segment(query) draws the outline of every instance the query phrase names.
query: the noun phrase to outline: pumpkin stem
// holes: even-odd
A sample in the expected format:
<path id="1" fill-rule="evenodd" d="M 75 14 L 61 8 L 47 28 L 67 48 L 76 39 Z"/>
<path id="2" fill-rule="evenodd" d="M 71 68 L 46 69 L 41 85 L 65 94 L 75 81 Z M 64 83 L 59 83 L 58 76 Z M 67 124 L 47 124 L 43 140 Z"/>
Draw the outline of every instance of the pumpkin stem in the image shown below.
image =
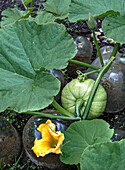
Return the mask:
<path id="1" fill-rule="evenodd" d="M 21 0 L 23 5 L 26 11 L 28 9 L 23 0 Z"/>
<path id="2" fill-rule="evenodd" d="M 81 65 L 95 70 L 98 70 L 99 68 L 93 65 L 86 63 L 75 60 L 73 60 L 69 59 L 68 62 L 75 64 Z"/>
<path id="3" fill-rule="evenodd" d="M 113 50 L 109 59 L 113 56 L 115 57 L 119 48 L 120 44 L 121 43 L 116 43 L 116 44 Z"/>
<path id="4" fill-rule="evenodd" d="M 92 29 L 93 37 L 97 51 L 99 58 L 102 66 L 103 68 L 104 64 L 101 52 L 96 38 L 95 31 L 93 30 Z"/>
<path id="5" fill-rule="evenodd" d="M 74 115 L 66 110 L 61 106 L 54 100 L 53 99 L 52 105 L 61 113 L 65 116 L 72 117 L 76 117 Z"/>
<path id="6" fill-rule="evenodd" d="M 83 73 L 79 70 L 76 71 L 78 75 L 77 79 L 81 82 L 83 82 L 87 79 L 87 75 L 94 74 L 95 73 L 99 73 L 100 71 L 100 69 L 92 71 L 85 73 Z"/>
<path id="7" fill-rule="evenodd" d="M 101 80 L 103 76 L 109 69 L 111 65 L 115 59 L 116 58 L 112 56 L 108 61 L 101 69 L 98 75 L 94 84 L 90 95 L 86 105 L 85 108 L 82 118 L 84 120 L 87 118 L 90 108 L 94 98 L 96 92 Z"/>
<path id="8" fill-rule="evenodd" d="M 81 108 L 82 108 L 84 104 L 84 100 L 82 99 L 77 99 L 75 106 L 75 110 L 76 114 L 77 117 L 81 117 Z"/>
<path id="9" fill-rule="evenodd" d="M 77 79 L 81 82 L 84 82 L 87 78 L 86 74 L 81 72 L 82 71 L 78 70 L 76 71 L 78 75 Z"/>
<path id="10" fill-rule="evenodd" d="M 56 119 L 70 120 L 77 121 L 81 120 L 81 118 L 79 117 L 72 117 L 74 116 L 71 117 L 58 115 L 48 114 L 50 113 L 39 112 L 27 111 L 29 112 L 24 112 L 25 114 L 36 115 L 43 117 L 51 118 Z"/>

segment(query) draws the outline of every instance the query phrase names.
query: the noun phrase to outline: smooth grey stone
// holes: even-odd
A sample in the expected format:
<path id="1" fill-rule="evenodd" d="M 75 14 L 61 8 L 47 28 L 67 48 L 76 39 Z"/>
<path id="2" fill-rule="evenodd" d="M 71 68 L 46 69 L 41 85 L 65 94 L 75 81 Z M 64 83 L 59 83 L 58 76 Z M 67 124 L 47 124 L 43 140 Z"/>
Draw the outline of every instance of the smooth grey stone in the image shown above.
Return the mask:
<path id="1" fill-rule="evenodd" d="M 0 155 L 1 165 L 3 166 L 5 164 L 9 164 L 14 162 L 16 157 L 18 156 L 21 150 L 21 141 L 16 129 L 4 118 L 0 116 Z"/>

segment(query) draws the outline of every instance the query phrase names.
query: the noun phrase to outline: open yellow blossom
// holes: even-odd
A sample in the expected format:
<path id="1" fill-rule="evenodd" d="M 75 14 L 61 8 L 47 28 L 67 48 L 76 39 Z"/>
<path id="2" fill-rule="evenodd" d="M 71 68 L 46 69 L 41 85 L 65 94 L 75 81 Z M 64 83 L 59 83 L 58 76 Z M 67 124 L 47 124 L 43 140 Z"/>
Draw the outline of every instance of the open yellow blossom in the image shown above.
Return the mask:
<path id="1" fill-rule="evenodd" d="M 52 120 L 47 120 L 45 124 L 42 124 L 36 129 L 40 131 L 42 135 L 42 139 L 38 140 L 37 137 L 34 142 L 34 146 L 32 148 L 33 152 L 35 153 L 37 157 L 41 156 L 43 157 L 48 154 L 50 153 L 54 153 L 58 154 L 62 153 L 60 147 L 64 139 L 64 134 L 59 131 L 55 131 L 56 127 L 56 125 L 55 124 L 50 121 Z"/>

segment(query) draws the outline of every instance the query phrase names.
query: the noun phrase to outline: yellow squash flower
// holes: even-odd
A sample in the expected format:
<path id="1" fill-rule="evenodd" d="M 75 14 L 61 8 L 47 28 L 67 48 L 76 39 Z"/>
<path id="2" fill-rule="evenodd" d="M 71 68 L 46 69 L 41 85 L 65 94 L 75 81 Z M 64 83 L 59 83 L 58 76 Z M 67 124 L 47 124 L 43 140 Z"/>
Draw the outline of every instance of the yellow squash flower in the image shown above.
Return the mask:
<path id="1" fill-rule="evenodd" d="M 37 157 L 41 156 L 43 157 L 48 154 L 50 153 L 54 153 L 58 154 L 62 153 L 60 147 L 64 139 L 64 134 L 59 131 L 54 131 L 56 130 L 56 126 L 55 124 L 50 121 L 52 120 L 47 120 L 45 124 L 42 124 L 36 129 L 40 131 L 42 135 L 42 139 L 38 140 L 37 137 L 34 142 L 34 146 L 32 148 L 33 152 L 35 153 Z"/>

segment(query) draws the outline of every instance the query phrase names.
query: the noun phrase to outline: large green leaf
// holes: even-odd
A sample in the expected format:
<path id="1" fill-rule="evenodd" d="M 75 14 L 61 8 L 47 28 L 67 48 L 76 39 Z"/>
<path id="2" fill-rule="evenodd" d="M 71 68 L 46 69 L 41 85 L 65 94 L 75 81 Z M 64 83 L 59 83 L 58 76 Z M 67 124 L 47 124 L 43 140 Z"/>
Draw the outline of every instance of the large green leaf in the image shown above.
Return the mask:
<path id="1" fill-rule="evenodd" d="M 26 20 L 21 20 L 12 25 L 8 26 L 7 26 L 0 30 L 0 54 L 2 57 L 0 64 L 6 58 L 7 61 L 11 61 L 12 64 L 7 64 L 10 66 L 5 66 L 6 63 L 2 64 L 2 68 L 9 67 L 13 68 L 12 65 L 15 66 L 18 62 L 18 68 L 22 67 L 20 68 L 24 70 L 20 72 L 26 72 L 32 66 L 35 70 L 39 70 L 42 66 L 43 67 L 49 70 L 50 69 L 61 69 L 65 68 L 68 64 L 69 59 L 74 57 L 77 52 L 76 47 L 73 41 L 73 39 L 66 31 L 64 26 L 56 23 L 51 23 L 43 25 L 37 25 L 35 22 Z M 25 63 L 28 63 L 29 67 L 29 68 L 25 67 Z M 21 62 L 18 61 L 20 58 Z M 20 69 L 18 69 L 19 73 Z"/>
<path id="2" fill-rule="evenodd" d="M 13 73 L 13 72 L 2 69 L 0 69 L 0 83 L 1 81 L 0 88 L 0 112 L 1 112 L 8 108 L 15 111 L 20 112 L 25 112 L 31 110 L 29 111 L 38 110 L 46 107 L 53 102 L 53 97 L 54 96 L 58 93 L 60 85 L 59 81 L 50 74 L 48 73 L 43 73 L 39 72 L 32 74 L 32 77 L 29 77 L 26 73 L 23 77 L 21 74 Z M 28 64 L 26 64 L 24 65 L 28 67 Z M 19 65 L 15 66 L 18 67 L 18 66 Z"/>
<path id="3" fill-rule="evenodd" d="M 125 42 L 125 37 L 124 33 L 125 29 L 125 16 L 113 15 L 106 17 L 103 22 L 102 24 L 102 28 L 105 36 L 108 38 L 110 38 L 117 42 L 124 44 Z"/>
<path id="4" fill-rule="evenodd" d="M 54 22 L 56 18 L 53 14 L 45 11 L 39 11 L 38 10 L 37 15 L 35 19 L 35 22 L 39 25 L 46 23 Z"/>
<path id="5" fill-rule="evenodd" d="M 25 11 L 21 11 L 16 8 L 9 8 L 5 10 L 2 12 L 3 18 L 2 16 L 1 27 L 2 27 L 6 25 L 14 23 L 16 21 L 23 16 L 24 12 Z"/>
<path id="6" fill-rule="evenodd" d="M 125 169 L 125 140 L 122 140 L 118 142 L 112 142 L 114 143 L 109 142 L 105 143 L 99 143 L 92 146 L 87 147 L 84 151 L 81 157 L 81 163 L 80 161 L 81 169 L 82 170 L 108 170 L 106 169 L 113 170 L 121 170 Z"/>
<path id="7" fill-rule="evenodd" d="M 95 119 L 93 120 L 85 120 L 77 122 L 74 123 L 70 125 L 70 127 L 66 130 L 65 134 L 65 138 L 62 149 L 62 153 L 60 157 L 61 161 L 67 164 L 76 164 L 80 163 L 80 158 L 85 148 L 96 143 L 104 142 L 106 141 L 110 141 L 111 136 L 112 137 L 114 130 L 109 129 L 109 124 L 104 121 L 104 120 Z"/>
<path id="8" fill-rule="evenodd" d="M 49 11 L 56 14 L 60 17 L 63 18 L 67 17 L 68 13 L 69 5 L 71 2 L 71 0 L 62 0 L 64 1 L 60 0 L 47 0 L 47 2 L 43 4 L 47 12 L 48 11 Z"/>
<path id="9" fill-rule="evenodd" d="M 9 8 L 3 11 L 2 14 L 3 15 L 1 23 L 0 22 L 1 27 L 11 24 L 12 24 L 18 20 L 26 18 L 28 18 L 32 11 L 33 11 L 34 7 L 33 8 L 29 8 L 29 9 L 25 11 L 21 11 L 16 8 Z"/>
<path id="10" fill-rule="evenodd" d="M 79 20 L 89 19 L 88 18 L 88 13 L 91 12 L 91 13 L 94 17 L 105 16 L 118 11 L 118 12 L 122 13 L 122 0 L 92 0 L 87 1 L 85 0 L 72 0 L 71 3 L 69 10 L 69 19 L 71 22 L 75 22 Z"/>
<path id="11" fill-rule="evenodd" d="M 36 110 L 44 108 L 49 105 L 53 101 L 53 97 L 58 93 L 60 84 L 57 79 L 55 79 L 52 75 L 45 73 L 38 73 L 41 67 L 48 69 L 56 69 L 65 68 L 68 63 L 68 59 L 73 57 L 76 53 L 75 45 L 74 45 L 72 37 L 65 31 L 65 26 L 54 23 L 43 25 L 38 26 L 35 22 L 31 22 L 27 20 L 19 20 L 15 24 L 4 27 L 0 30 L 0 91 L 0 112 L 4 110 L 9 107 L 14 110 L 19 112 L 23 112 L 29 110 Z"/>

